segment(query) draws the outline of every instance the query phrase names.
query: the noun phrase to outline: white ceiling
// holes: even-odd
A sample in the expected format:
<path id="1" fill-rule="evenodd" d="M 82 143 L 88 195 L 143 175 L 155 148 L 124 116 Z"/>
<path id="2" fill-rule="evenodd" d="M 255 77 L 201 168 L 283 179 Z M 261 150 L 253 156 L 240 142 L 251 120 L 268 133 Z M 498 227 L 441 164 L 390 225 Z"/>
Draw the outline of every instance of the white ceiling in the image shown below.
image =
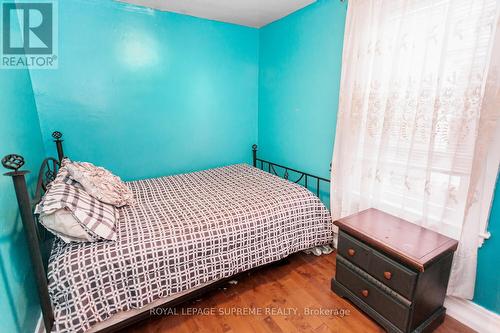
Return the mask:
<path id="1" fill-rule="evenodd" d="M 277 20 L 294 12 L 316 1 L 317 0 L 117 0 L 119 1 L 166 11 L 204 18 L 219 21 L 258 28 Z"/>

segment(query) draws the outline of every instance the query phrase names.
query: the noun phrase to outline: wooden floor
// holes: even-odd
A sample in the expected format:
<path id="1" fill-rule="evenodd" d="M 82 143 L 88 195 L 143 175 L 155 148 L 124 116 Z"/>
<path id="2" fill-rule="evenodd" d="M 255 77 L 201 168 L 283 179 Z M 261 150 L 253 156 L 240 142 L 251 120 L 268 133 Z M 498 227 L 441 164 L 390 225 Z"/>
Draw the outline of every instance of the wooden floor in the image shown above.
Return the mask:
<path id="1" fill-rule="evenodd" d="M 160 332 L 181 332 L 185 333 L 204 332 L 230 332 L 237 333 L 254 332 L 258 333 L 325 332 L 384 332 L 382 328 L 347 301 L 335 295 L 330 289 L 330 281 L 335 271 L 335 254 L 318 257 L 302 254 L 296 254 L 290 257 L 288 264 L 263 268 L 255 272 L 238 277 L 238 284 L 228 284 L 222 288 L 208 293 L 202 299 L 186 304 L 170 311 L 170 315 L 160 315 L 131 327 L 127 332 L 133 333 Z M 447 315 L 444 323 L 434 332 L 438 333 L 475 332 Z M 345 316 L 311 313 L 322 309 L 334 313 L 344 311 Z"/>

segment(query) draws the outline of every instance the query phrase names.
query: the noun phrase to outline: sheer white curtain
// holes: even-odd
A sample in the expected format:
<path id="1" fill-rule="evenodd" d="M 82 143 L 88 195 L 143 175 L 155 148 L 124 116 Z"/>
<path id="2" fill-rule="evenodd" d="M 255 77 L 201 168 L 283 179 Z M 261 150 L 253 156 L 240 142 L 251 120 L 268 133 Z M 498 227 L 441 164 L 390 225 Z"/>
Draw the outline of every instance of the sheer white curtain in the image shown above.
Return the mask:
<path id="1" fill-rule="evenodd" d="M 345 35 L 339 108 L 333 158 L 331 198 L 332 215 L 335 219 L 371 207 L 375 207 L 460 240 L 460 245 L 454 260 L 449 294 L 472 299 L 474 289 L 477 249 L 480 244 L 480 235 L 488 218 L 488 213 L 498 168 L 500 147 L 497 126 L 500 113 L 499 90 L 500 44 L 494 47 L 500 6 L 499 0 L 353 0 L 349 2 Z"/>

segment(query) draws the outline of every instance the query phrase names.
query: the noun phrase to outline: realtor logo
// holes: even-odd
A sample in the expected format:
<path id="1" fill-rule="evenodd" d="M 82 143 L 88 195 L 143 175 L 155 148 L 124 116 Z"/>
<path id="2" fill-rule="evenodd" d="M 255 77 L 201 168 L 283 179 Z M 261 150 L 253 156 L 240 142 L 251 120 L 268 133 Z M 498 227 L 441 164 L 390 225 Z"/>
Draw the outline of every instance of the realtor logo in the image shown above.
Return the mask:
<path id="1" fill-rule="evenodd" d="M 1 8 L 1 39 L 1 57 L 0 68 L 57 68 L 57 38 L 57 28 L 56 24 L 57 20 L 56 2 L 40 0 L 38 1 L 13 1 L 3 2 Z"/>

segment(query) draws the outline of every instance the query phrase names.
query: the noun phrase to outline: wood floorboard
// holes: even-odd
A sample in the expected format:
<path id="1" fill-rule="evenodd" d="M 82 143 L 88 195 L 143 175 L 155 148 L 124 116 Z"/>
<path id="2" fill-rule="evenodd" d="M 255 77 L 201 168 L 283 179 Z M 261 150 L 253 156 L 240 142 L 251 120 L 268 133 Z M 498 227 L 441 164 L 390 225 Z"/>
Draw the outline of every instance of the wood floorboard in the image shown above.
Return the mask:
<path id="1" fill-rule="evenodd" d="M 335 254 L 317 257 L 300 253 L 291 256 L 287 265 L 273 265 L 239 277 L 236 284 L 227 284 L 220 288 L 204 295 L 201 299 L 184 304 L 175 308 L 175 315 L 153 317 L 129 328 L 124 332 L 131 333 L 243 333 L 292 333 L 296 332 L 331 333 L 358 332 L 371 333 L 385 332 L 381 327 L 364 314 L 348 301 L 336 296 L 330 289 L 330 282 L 335 270 Z M 444 322 L 435 332 L 438 333 L 470 333 L 474 331 L 447 315 Z M 344 311 L 344 316 L 327 315 L 318 312 L 322 309 L 332 311 L 336 309 Z"/>

